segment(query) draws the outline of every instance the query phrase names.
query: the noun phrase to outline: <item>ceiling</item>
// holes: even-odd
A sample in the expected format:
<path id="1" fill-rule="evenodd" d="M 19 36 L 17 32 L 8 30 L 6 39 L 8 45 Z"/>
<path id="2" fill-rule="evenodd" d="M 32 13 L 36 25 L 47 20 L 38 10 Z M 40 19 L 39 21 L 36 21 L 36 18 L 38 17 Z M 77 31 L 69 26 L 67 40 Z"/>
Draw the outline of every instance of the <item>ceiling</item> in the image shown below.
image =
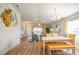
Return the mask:
<path id="1" fill-rule="evenodd" d="M 39 19 L 41 23 L 49 24 L 49 23 L 54 21 L 52 20 L 51 22 L 50 18 L 54 15 L 54 10 L 56 7 L 56 16 L 57 14 L 60 18 L 61 20 L 61 18 L 69 16 L 73 14 L 74 13 L 78 12 L 79 10 L 79 4 L 75 3 L 77 4 L 72 4 L 74 3 L 70 4 L 66 3 L 68 4 L 64 3 L 66 4 L 62 3 L 64 4 L 60 3 L 62 4 L 57 3 L 59 4 L 55 3 L 50 4 L 52 3 L 37 3 L 39 4 L 33 3 L 20 3 L 22 4 L 18 3 L 20 4 L 16 3 L 16 4 L 12 4 L 16 7 L 17 7 L 18 11 L 21 13 L 22 19 L 23 20 L 31 20 L 37 23 L 38 21 L 39 23 L 38 19 Z"/>

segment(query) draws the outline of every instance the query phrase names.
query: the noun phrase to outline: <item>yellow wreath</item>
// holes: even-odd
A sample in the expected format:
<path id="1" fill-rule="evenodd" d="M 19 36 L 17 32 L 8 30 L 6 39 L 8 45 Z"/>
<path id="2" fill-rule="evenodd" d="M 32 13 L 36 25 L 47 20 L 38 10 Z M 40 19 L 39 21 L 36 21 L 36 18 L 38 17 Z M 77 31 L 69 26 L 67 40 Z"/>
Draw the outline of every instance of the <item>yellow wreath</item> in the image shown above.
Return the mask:
<path id="1" fill-rule="evenodd" d="M 2 13 L 2 17 L 1 15 L 4 25 L 5 24 L 6 27 L 9 27 L 10 26 L 12 22 L 11 18 L 12 14 L 12 10 L 11 9 L 7 9 Z"/>

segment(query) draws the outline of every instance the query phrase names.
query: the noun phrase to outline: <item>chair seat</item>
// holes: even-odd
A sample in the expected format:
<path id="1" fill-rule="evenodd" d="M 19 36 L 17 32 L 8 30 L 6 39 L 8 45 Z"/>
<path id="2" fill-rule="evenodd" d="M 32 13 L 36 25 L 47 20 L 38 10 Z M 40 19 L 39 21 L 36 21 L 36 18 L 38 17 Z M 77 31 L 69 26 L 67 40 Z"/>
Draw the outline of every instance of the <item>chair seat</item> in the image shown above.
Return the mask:
<path id="1" fill-rule="evenodd" d="M 63 48 L 73 48 L 75 46 L 71 44 L 67 44 L 66 42 L 55 42 L 53 43 L 48 43 L 46 44 L 49 49 L 51 49 L 58 48 L 56 49 Z"/>

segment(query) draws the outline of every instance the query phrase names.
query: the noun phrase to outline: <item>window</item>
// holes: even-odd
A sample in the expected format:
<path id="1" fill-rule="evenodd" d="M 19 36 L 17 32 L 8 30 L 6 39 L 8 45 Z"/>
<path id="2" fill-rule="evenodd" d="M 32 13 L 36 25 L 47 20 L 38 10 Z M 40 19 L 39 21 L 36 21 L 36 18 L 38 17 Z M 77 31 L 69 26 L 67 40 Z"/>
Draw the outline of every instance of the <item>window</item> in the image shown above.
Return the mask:
<path id="1" fill-rule="evenodd" d="M 33 33 L 36 34 L 41 34 L 42 32 L 42 28 L 40 27 L 36 27 L 33 29 Z"/>
<path id="2" fill-rule="evenodd" d="M 76 41 L 79 42 L 79 19 L 75 19 L 77 20 L 69 21 L 67 23 L 67 29 L 66 30 L 67 34 L 76 34 Z"/>

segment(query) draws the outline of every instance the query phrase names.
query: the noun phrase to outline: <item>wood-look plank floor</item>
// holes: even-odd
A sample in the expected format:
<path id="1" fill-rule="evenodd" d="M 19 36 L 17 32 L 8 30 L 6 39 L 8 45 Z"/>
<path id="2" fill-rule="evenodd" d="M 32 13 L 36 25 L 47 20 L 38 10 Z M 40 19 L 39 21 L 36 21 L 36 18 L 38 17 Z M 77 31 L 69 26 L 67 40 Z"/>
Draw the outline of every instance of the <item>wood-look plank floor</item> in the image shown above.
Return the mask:
<path id="1" fill-rule="evenodd" d="M 21 43 L 11 50 L 6 53 L 5 55 L 42 55 L 42 48 L 38 46 L 38 44 L 32 42 L 28 42 L 26 38 L 22 38 L 21 41 Z M 58 55 L 56 54 L 61 55 L 65 55 L 66 53 L 59 50 L 57 51 L 52 51 L 52 55 Z M 46 52 L 46 54 L 47 54 L 47 53 Z"/>
<path id="2" fill-rule="evenodd" d="M 28 42 L 27 39 L 23 38 L 21 39 L 21 43 L 17 46 L 11 50 L 6 53 L 5 55 L 40 55 L 40 51 L 38 46 L 34 43 L 32 42 Z"/>

